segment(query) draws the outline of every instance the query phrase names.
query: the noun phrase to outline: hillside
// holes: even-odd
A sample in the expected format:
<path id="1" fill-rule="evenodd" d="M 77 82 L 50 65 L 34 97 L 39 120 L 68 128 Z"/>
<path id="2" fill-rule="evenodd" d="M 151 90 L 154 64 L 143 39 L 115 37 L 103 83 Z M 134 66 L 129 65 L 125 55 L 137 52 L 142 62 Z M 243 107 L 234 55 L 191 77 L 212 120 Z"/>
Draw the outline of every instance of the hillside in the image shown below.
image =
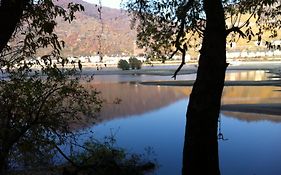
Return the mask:
<path id="1" fill-rule="evenodd" d="M 134 42 L 136 38 L 136 31 L 130 30 L 130 19 L 125 12 L 118 9 L 114 9 L 106 7 L 102 7 L 102 21 L 99 17 L 97 5 L 88 3 L 81 0 L 59 0 L 55 2 L 62 6 L 66 6 L 69 2 L 73 2 L 81 4 L 85 7 L 85 11 L 76 14 L 76 20 L 71 24 L 62 20 L 58 21 L 57 31 L 60 37 L 66 42 L 66 46 L 62 53 L 66 56 L 85 56 L 96 55 L 99 50 L 106 55 L 123 55 L 121 54 L 129 55 L 133 54 L 135 50 Z M 278 37 L 273 39 L 269 37 L 269 33 L 265 33 L 262 41 L 262 45 L 256 45 L 257 35 L 250 42 L 246 39 L 238 39 L 236 43 L 233 43 L 234 47 L 227 46 L 227 50 L 230 52 L 239 52 L 262 51 L 267 51 L 267 47 L 263 44 L 267 41 L 281 40 L 280 35 L 280 31 L 278 31 Z M 192 48 L 188 51 L 192 58 L 198 58 L 198 50 L 201 48 Z M 258 30 L 254 24 L 255 22 L 253 18 L 250 22 L 253 26 L 255 34 Z M 242 21 L 248 19 L 247 15 L 242 15 Z M 226 40 L 230 41 L 230 37 Z"/>
<path id="2" fill-rule="evenodd" d="M 133 53 L 134 47 L 134 40 L 136 37 L 136 32 L 130 29 L 130 21 L 128 16 L 123 12 L 121 10 L 102 7 L 102 20 L 99 19 L 98 8 L 96 5 L 85 2 L 81 0 L 70 0 L 74 2 L 82 4 L 85 8 L 85 12 L 80 12 L 76 14 L 76 19 L 70 24 L 62 20 L 58 20 L 57 32 L 60 37 L 66 42 L 66 46 L 63 52 L 64 55 L 69 56 L 83 56 L 92 55 L 96 54 L 99 50 L 100 43 L 101 41 L 101 49 L 102 53 L 109 55 L 113 55 L 125 53 L 125 54 L 129 54 Z M 56 3 L 65 7 L 70 1 L 69 0 L 60 0 Z M 99 36 L 102 38 L 99 41 Z"/>

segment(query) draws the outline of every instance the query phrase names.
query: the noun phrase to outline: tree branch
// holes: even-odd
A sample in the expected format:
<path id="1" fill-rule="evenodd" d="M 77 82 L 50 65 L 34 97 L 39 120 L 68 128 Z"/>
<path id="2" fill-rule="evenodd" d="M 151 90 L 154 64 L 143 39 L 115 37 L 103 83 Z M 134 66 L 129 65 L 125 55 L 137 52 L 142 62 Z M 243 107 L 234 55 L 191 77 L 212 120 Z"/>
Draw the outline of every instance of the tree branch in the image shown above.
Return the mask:
<path id="1" fill-rule="evenodd" d="M 226 38 L 231 32 L 235 32 L 239 33 L 240 37 L 241 35 L 243 39 L 244 38 L 247 36 L 242 32 L 240 27 L 233 27 L 231 28 L 226 30 Z"/>
<path id="2" fill-rule="evenodd" d="M 185 63 L 185 58 L 187 47 L 187 46 L 185 43 L 182 49 L 180 40 L 184 35 L 185 22 L 186 14 L 191 8 L 194 1 L 195 0 L 189 0 L 178 9 L 179 10 L 178 17 L 180 22 L 181 22 L 179 31 L 176 38 L 175 44 L 176 48 L 177 48 L 175 52 L 173 52 L 170 58 L 174 56 L 174 54 L 178 52 L 179 50 L 182 54 L 182 61 L 178 68 L 177 69 L 172 77 L 172 78 L 176 79 L 176 77 L 178 73 L 181 69 Z"/>
<path id="3" fill-rule="evenodd" d="M 261 1 L 259 1 L 258 4 L 256 4 L 253 11 L 249 17 L 245 22 L 245 23 L 238 27 L 240 28 L 240 29 L 245 26 L 250 22 L 250 20 L 254 15 L 257 9 L 258 5 Z M 238 23 L 238 25 L 239 25 L 239 24 Z"/>
<path id="4" fill-rule="evenodd" d="M 81 167 L 78 165 L 67 156 L 66 156 L 62 150 L 56 145 L 55 146 L 55 147 L 62 156 L 69 162 L 74 166 L 77 168 Z"/>
<path id="5" fill-rule="evenodd" d="M 182 53 L 182 61 L 180 65 L 177 69 L 172 77 L 172 79 L 173 77 L 175 81 L 176 79 L 176 77 L 178 73 L 181 69 L 185 63 L 185 59 L 186 51 L 187 47 L 185 43 L 184 48 L 180 48 L 179 46 L 178 51 L 179 49 Z"/>

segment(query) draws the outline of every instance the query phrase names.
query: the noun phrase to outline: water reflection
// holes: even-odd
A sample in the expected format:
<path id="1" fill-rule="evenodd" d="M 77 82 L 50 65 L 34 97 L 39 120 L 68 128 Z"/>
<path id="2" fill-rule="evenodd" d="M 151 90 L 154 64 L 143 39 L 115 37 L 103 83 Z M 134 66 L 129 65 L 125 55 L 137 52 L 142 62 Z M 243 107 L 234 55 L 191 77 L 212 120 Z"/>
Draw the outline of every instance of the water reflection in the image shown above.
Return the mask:
<path id="1" fill-rule="evenodd" d="M 102 98 L 106 101 L 102 109 L 101 114 L 101 120 L 108 120 L 116 118 L 125 117 L 142 114 L 151 111 L 156 110 L 163 107 L 173 103 L 181 99 L 186 98 L 189 93 L 191 92 L 191 88 L 170 87 L 150 86 L 146 86 L 138 84 L 124 83 L 105 83 L 101 84 L 93 84 L 89 87 L 95 88 L 101 91 Z M 121 99 L 121 102 L 118 104 L 111 103 L 117 98 Z"/>
<path id="2" fill-rule="evenodd" d="M 113 83 L 134 82 L 151 81 L 172 80 L 172 75 L 167 76 L 153 75 L 142 75 L 133 74 L 129 75 L 97 75 L 93 76 L 94 78 L 94 79 L 93 83 L 97 84 L 104 83 Z M 196 78 L 196 74 L 187 74 L 185 75 L 178 75 L 177 78 L 179 80 L 193 80 Z"/>
<path id="3" fill-rule="evenodd" d="M 278 91 L 279 87 L 269 86 L 261 86 L 257 87 L 253 86 L 237 86 L 233 87 L 229 86 L 225 87 L 223 93 L 222 104 L 248 104 L 269 103 L 280 103 L 281 95 L 280 91 L 279 93 Z"/>
<path id="4" fill-rule="evenodd" d="M 86 85 L 90 88 L 95 88 L 101 91 L 102 98 L 106 100 L 99 119 L 103 121 L 123 117 L 127 117 L 144 113 L 162 108 L 177 101 L 188 97 L 191 91 L 192 87 L 154 86 L 148 86 L 137 84 L 141 81 L 149 81 L 154 80 L 158 81 L 163 80 L 170 80 L 171 76 L 159 76 L 137 75 L 98 75 L 94 77 L 94 81 Z M 250 87 L 242 86 L 236 86 L 234 87 L 228 86 L 224 88 L 222 103 L 223 105 L 232 104 L 252 104 L 268 103 L 270 104 L 275 103 L 280 103 L 281 95 L 279 87 L 269 86 Z M 267 80 L 271 75 L 263 71 L 228 71 L 226 75 L 226 80 Z M 195 78 L 194 73 L 189 75 L 180 75 L 179 79 L 186 79 L 190 80 Z M 112 102 L 116 101 L 116 98 L 121 99 L 121 104 L 115 104 Z"/>
<path id="5" fill-rule="evenodd" d="M 281 159 L 281 138 L 280 140 L 281 127 L 280 123 L 273 123 L 268 121 L 256 122 L 247 122 L 228 117 L 223 117 L 224 129 L 224 134 L 230 139 L 224 142 L 220 142 L 219 146 L 220 154 L 220 164 L 222 175 L 247 175 L 251 174 L 264 175 L 276 175 L 281 174 L 281 169 L 280 165 Z"/>
<path id="6" fill-rule="evenodd" d="M 128 149 L 133 152 L 137 152 L 141 153 L 145 147 L 149 146 L 153 147 L 157 155 L 157 159 L 160 165 L 160 170 L 156 173 L 159 175 L 180 175 L 182 166 L 182 152 L 184 136 L 185 122 L 185 117 L 186 100 L 181 100 L 158 110 L 139 115 L 134 115 L 129 118 L 125 118 L 102 123 L 94 127 L 87 129 L 93 131 L 97 137 L 102 138 L 106 135 L 110 135 L 111 132 L 116 132 L 117 145 Z M 281 141 L 280 137 L 281 129 L 281 125 L 266 121 L 250 123 L 226 116 L 222 114 L 223 134 L 228 140 L 219 142 L 220 163 L 221 175 L 247 175 L 251 174 L 272 175 L 281 174 L 280 161 L 281 163 L 281 151 L 280 153 Z M 91 135 L 84 135 L 84 140 Z"/>
<path id="7" fill-rule="evenodd" d="M 180 87 L 146 86 L 137 84 L 123 83 L 96 83 L 90 85 L 102 91 L 103 96 L 108 102 L 101 116 L 103 120 L 111 120 L 88 128 L 87 131 L 91 130 L 95 133 L 96 137 L 102 138 L 116 132 L 117 145 L 128 149 L 133 152 L 137 152 L 141 153 L 146 146 L 152 146 L 156 153 L 160 168 L 157 174 L 162 175 L 180 175 L 182 167 L 182 151 L 184 140 L 186 99 L 192 88 Z M 223 134 L 229 140 L 220 142 L 219 147 L 220 157 L 219 155 L 221 175 L 246 175 L 251 174 L 274 175 L 281 174 L 280 161 L 281 163 L 281 151 L 280 153 L 281 140 L 279 134 L 281 131 L 280 116 L 257 115 L 241 113 L 226 112 L 222 113 Z M 243 104 L 280 103 L 281 93 L 277 91 L 279 87 L 239 87 L 226 87 L 223 94 L 223 104 Z M 228 80 L 266 80 L 268 75 L 263 71 L 252 73 L 246 72 L 242 73 L 232 72 L 226 75 Z M 122 99 L 122 103 L 118 105 L 110 104 L 116 97 Z M 93 135 L 89 131 L 89 135 L 84 135 L 80 139 L 82 141 Z M 137 83 L 132 77 L 126 79 Z"/>
<path id="8" fill-rule="evenodd" d="M 259 71 L 228 71 L 226 75 L 226 80 L 233 81 L 237 81 L 237 80 L 241 81 L 246 80 L 251 81 L 249 80 L 255 81 L 268 80 L 270 74 L 265 71 L 261 70 Z"/>
<path id="9" fill-rule="evenodd" d="M 191 91 L 192 87 L 183 87 L 161 86 L 147 86 L 138 84 L 124 83 L 102 83 L 98 84 L 92 84 L 88 85 L 92 88 L 95 88 L 101 91 L 102 98 L 106 100 L 104 107 L 101 112 L 100 121 L 109 120 L 118 118 L 122 117 L 129 117 L 133 115 L 137 115 L 145 113 L 151 111 L 157 110 L 182 99 L 186 99 L 189 95 Z M 267 86 L 252 87 L 238 86 L 232 87 L 228 86 L 230 87 L 225 87 L 223 94 L 222 103 L 223 105 L 234 104 L 262 104 L 266 103 L 271 104 L 276 104 L 280 103 L 281 93 L 278 91 L 279 87 Z M 121 99 L 121 104 L 114 104 L 113 102 L 117 98 Z M 271 119 L 264 116 L 260 116 L 265 119 Z M 241 119 L 242 113 L 239 118 Z M 246 115 L 245 118 L 249 119 Z M 180 109 L 182 110 L 186 108 Z"/>
<path id="10" fill-rule="evenodd" d="M 145 147 L 152 147 L 156 154 L 158 162 L 160 166 L 159 171 L 155 174 L 162 175 L 181 175 L 182 157 L 182 149 L 184 137 L 185 117 L 185 113 L 184 109 L 186 108 L 187 100 L 181 100 L 158 110 L 139 115 L 134 115 L 129 118 L 122 118 L 102 123 L 87 129 L 87 131 L 94 131 L 95 137 L 101 139 L 105 136 L 110 135 L 113 133 L 116 133 L 117 146 L 123 147 L 132 152 L 143 153 Z M 84 135 L 81 141 L 85 140 L 93 135 L 88 132 L 85 132 L 90 134 Z"/>

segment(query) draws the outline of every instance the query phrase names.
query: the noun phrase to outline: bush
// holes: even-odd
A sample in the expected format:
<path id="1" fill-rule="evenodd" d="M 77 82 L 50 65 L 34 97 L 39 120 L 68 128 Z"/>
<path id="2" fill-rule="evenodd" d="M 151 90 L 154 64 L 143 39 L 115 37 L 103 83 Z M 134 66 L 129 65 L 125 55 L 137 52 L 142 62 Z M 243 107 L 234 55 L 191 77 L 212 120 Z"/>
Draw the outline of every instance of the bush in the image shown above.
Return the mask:
<path id="1" fill-rule="evenodd" d="M 142 62 L 135 57 L 131 57 L 129 60 L 130 66 L 132 69 L 141 69 Z"/>
<path id="2" fill-rule="evenodd" d="M 128 62 L 126 60 L 122 60 L 122 59 L 118 62 L 118 66 L 116 66 L 120 69 L 125 70 L 129 70 L 130 66 Z"/>
<path id="3" fill-rule="evenodd" d="M 79 151 L 73 151 L 71 159 L 77 166 L 73 166 L 73 164 L 66 165 L 63 171 L 64 174 L 77 174 L 102 175 L 143 175 L 155 171 L 157 167 L 157 163 L 155 159 L 151 159 L 153 155 L 153 150 L 150 148 L 145 149 L 146 152 L 143 154 L 132 154 L 121 148 L 115 147 L 115 139 L 111 136 L 106 138 L 105 137 L 105 142 L 96 141 L 91 139 L 87 140 L 82 147 L 83 149 Z"/>

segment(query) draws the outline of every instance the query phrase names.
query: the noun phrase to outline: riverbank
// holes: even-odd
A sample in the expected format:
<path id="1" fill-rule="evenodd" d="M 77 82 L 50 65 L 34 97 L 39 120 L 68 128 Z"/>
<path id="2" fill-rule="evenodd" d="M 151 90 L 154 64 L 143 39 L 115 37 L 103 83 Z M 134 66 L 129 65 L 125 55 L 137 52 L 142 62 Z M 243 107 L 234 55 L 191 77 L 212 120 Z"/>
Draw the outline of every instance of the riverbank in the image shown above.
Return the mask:
<path id="1" fill-rule="evenodd" d="M 252 113 L 254 113 L 260 115 L 264 115 L 262 114 L 268 115 L 281 116 L 281 103 L 278 103 L 274 104 L 230 104 L 222 105 L 221 109 L 222 111 L 235 112 Z M 281 118 L 280 119 L 281 121 Z"/>
<path id="2" fill-rule="evenodd" d="M 113 75 L 117 76 L 121 75 L 136 75 L 129 78 L 124 78 L 125 82 L 135 81 L 142 85 L 159 86 L 192 86 L 195 80 L 174 80 L 168 77 L 169 75 L 171 78 L 178 66 L 174 64 L 171 65 L 167 64 L 162 65 L 150 66 L 145 66 L 139 70 L 129 70 L 123 71 L 116 68 L 108 67 L 97 71 L 92 67 L 87 67 L 83 68 L 82 74 L 87 76 L 88 75 L 94 76 L 105 75 L 101 76 L 103 81 L 105 81 L 106 77 L 110 77 Z M 281 74 L 280 61 L 270 61 L 266 62 L 242 62 L 238 64 L 233 65 L 229 65 L 227 72 L 233 72 L 260 71 L 264 71 L 273 74 L 268 78 L 272 80 L 264 80 L 256 81 L 252 80 L 248 81 L 231 81 L 227 80 L 224 85 L 227 86 L 276 86 L 278 92 L 278 88 L 281 87 L 281 80 L 276 78 L 280 78 Z M 228 111 L 241 112 L 246 113 L 261 114 L 265 114 L 281 116 L 281 104 L 265 104 L 267 105 L 259 104 L 254 105 L 236 104 L 231 105 L 223 105 L 221 110 Z M 183 75 L 194 74 L 193 79 L 197 71 L 197 64 L 186 64 L 183 68 L 179 73 L 179 75 Z M 155 80 L 154 78 L 148 79 L 149 75 L 158 76 L 166 76 L 166 78 L 162 80 Z M 147 75 L 147 78 L 139 78 L 139 75 Z M 118 81 L 124 80 L 119 77 Z M 108 81 L 114 81 L 109 79 Z"/>
<path id="3" fill-rule="evenodd" d="M 142 69 L 136 70 L 126 70 L 122 71 L 116 67 L 102 67 L 102 69 L 97 70 L 95 66 L 85 65 L 81 74 L 86 75 L 133 75 L 131 74 L 140 75 L 155 75 L 172 76 L 176 70 L 178 68 L 179 64 L 170 64 L 166 63 L 168 64 L 162 64 L 153 66 L 147 65 L 143 66 Z M 236 64 L 230 64 L 227 69 L 227 71 L 241 71 L 260 70 L 271 71 L 278 70 L 280 69 L 281 61 L 255 61 L 251 62 L 240 62 Z M 183 66 L 181 70 L 178 74 L 180 75 L 187 74 L 192 74 L 197 72 L 198 67 L 197 63 L 188 63 Z"/>
<path id="4" fill-rule="evenodd" d="M 268 62 L 242 62 L 238 64 L 233 65 L 229 65 L 227 72 L 236 71 L 255 71 L 259 70 L 267 72 L 273 74 L 268 78 L 272 80 L 250 81 L 226 81 L 224 86 L 274 86 L 281 87 L 281 80 L 279 79 L 281 75 L 280 61 L 273 62 L 272 60 Z M 140 70 L 132 70 L 122 71 L 117 69 L 111 68 L 103 69 L 99 71 L 92 72 L 96 75 L 149 75 L 168 76 L 172 76 L 178 65 L 171 65 L 163 64 L 165 65 L 149 66 L 145 66 Z M 281 116 L 281 103 L 277 104 L 233 104 L 223 105 L 222 108 L 223 111 L 233 112 L 250 113 L 254 115 L 273 115 L 278 117 Z M 195 80 L 173 80 L 171 77 L 171 80 L 151 81 L 142 81 L 139 83 L 143 85 L 160 86 L 192 86 Z M 197 64 L 186 64 L 183 68 L 179 73 L 179 75 L 192 74 L 196 74 L 197 70 Z M 93 71 L 91 68 L 85 68 L 83 73 L 88 74 Z"/>

